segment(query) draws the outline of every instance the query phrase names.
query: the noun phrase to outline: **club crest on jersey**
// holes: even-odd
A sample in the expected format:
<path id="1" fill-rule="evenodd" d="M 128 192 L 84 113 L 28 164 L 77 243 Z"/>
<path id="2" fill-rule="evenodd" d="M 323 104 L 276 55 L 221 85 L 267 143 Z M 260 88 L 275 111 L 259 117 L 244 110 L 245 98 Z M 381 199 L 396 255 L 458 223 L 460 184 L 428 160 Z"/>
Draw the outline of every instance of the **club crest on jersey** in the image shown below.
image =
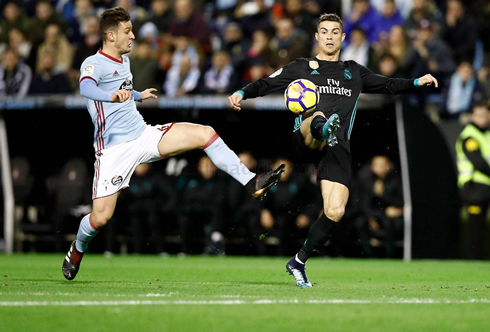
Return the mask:
<path id="1" fill-rule="evenodd" d="M 316 61 L 309 61 L 309 67 L 314 70 L 318 69 L 319 67 L 319 63 Z"/>
<path id="2" fill-rule="evenodd" d="M 115 186 L 116 186 L 122 183 L 123 179 L 122 176 L 115 176 L 111 179 L 111 183 Z"/>
<path id="3" fill-rule="evenodd" d="M 350 70 L 349 69 L 345 69 L 344 72 L 344 78 L 348 79 L 346 80 L 351 80 L 352 78 L 352 74 Z"/>
<path id="4" fill-rule="evenodd" d="M 269 76 L 270 78 L 274 78 L 278 76 L 282 73 L 283 69 L 284 68 L 280 68 L 280 69 L 276 71 Z"/>
<path id="5" fill-rule="evenodd" d="M 132 91 L 133 89 L 133 85 L 132 81 L 128 78 L 126 78 L 126 79 L 121 85 L 119 89 L 120 90 L 124 89 L 122 90 Z"/>

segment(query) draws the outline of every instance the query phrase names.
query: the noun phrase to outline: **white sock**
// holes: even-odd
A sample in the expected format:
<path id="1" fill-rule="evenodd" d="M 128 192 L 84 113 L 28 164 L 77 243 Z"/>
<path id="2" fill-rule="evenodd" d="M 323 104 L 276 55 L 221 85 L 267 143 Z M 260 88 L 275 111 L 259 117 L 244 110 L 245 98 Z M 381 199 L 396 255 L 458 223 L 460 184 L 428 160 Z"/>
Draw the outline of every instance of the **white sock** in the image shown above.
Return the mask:
<path id="1" fill-rule="evenodd" d="M 246 185 L 255 175 L 255 173 L 251 172 L 240 160 L 236 154 L 231 150 L 216 133 L 203 148 L 205 152 L 211 160 L 216 166 L 216 167 L 230 175 L 243 185 Z"/>
<path id="2" fill-rule="evenodd" d="M 306 264 L 299 259 L 297 254 L 296 253 L 295 260 L 295 261 L 303 265 L 304 265 Z"/>
<path id="3" fill-rule="evenodd" d="M 95 228 L 92 224 L 90 220 L 90 214 L 89 214 L 82 218 L 77 235 L 77 239 L 75 245 L 77 250 L 82 253 L 86 251 L 88 247 L 88 244 L 92 239 L 99 231 L 99 230 Z"/>

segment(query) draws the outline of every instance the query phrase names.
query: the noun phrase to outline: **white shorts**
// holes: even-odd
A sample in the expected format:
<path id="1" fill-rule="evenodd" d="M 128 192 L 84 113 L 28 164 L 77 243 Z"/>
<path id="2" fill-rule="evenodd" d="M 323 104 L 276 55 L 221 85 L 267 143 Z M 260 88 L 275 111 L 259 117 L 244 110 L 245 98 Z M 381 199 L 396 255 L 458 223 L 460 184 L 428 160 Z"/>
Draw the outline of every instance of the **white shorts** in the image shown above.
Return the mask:
<path id="1" fill-rule="evenodd" d="M 158 152 L 158 144 L 164 134 L 172 127 L 174 123 L 169 123 L 164 125 L 148 125 L 143 132 L 137 139 L 115 145 L 97 152 L 94 166 L 95 170 L 94 177 L 92 199 L 104 197 L 112 195 L 116 193 L 120 190 L 129 187 L 130 179 L 136 167 L 140 164 L 152 162 L 166 158 Z"/>

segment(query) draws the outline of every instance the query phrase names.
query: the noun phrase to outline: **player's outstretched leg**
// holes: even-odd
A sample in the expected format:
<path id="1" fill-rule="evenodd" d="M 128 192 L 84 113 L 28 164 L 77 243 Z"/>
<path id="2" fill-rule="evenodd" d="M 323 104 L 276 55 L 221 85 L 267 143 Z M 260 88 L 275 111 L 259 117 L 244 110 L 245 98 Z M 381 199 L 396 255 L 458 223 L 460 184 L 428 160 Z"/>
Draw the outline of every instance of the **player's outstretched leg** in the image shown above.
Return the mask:
<path id="1" fill-rule="evenodd" d="M 331 147 L 332 147 L 338 144 L 338 140 L 336 136 L 338 130 L 340 126 L 340 117 L 336 114 L 332 114 L 327 120 L 323 114 L 319 115 L 315 115 L 311 123 L 310 130 L 312 135 L 315 139 L 324 141 Z"/>
<path id="2" fill-rule="evenodd" d="M 189 123 L 175 123 L 172 127 L 161 139 L 158 146 L 160 154 L 167 157 L 174 156 L 195 149 L 203 149 L 214 164 L 220 169 L 234 178 L 249 190 L 250 194 L 255 198 L 261 200 L 266 194 L 269 188 L 278 182 L 283 171 L 284 165 L 281 165 L 275 170 L 260 174 L 256 174 L 247 169 L 241 162 L 237 155 L 230 149 L 214 130 L 212 127 Z"/>

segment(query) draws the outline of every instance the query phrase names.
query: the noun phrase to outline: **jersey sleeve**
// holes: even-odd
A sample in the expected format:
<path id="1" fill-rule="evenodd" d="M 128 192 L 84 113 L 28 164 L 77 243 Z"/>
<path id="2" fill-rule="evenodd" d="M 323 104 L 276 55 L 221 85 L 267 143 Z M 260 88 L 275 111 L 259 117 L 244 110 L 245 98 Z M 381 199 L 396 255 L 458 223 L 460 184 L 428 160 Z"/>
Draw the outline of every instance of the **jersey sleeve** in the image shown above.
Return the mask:
<path id="1" fill-rule="evenodd" d="M 243 99 L 249 99 L 267 95 L 285 89 L 291 82 L 297 78 L 298 74 L 298 70 L 299 62 L 295 60 L 272 74 L 268 77 L 250 83 L 241 89 L 244 94 Z"/>
<path id="2" fill-rule="evenodd" d="M 86 79 L 90 79 L 94 81 L 97 85 L 99 83 L 103 75 L 103 69 L 101 65 L 96 61 L 92 59 L 88 59 L 82 63 L 80 71 L 80 73 L 81 71 L 79 83 L 80 82 Z"/>
<path id="3" fill-rule="evenodd" d="M 365 67 L 361 65 L 357 64 L 361 76 L 362 82 L 362 93 L 370 93 L 395 94 L 407 92 L 414 88 L 414 79 L 392 78 L 377 74 L 373 73 L 372 71 Z"/>

